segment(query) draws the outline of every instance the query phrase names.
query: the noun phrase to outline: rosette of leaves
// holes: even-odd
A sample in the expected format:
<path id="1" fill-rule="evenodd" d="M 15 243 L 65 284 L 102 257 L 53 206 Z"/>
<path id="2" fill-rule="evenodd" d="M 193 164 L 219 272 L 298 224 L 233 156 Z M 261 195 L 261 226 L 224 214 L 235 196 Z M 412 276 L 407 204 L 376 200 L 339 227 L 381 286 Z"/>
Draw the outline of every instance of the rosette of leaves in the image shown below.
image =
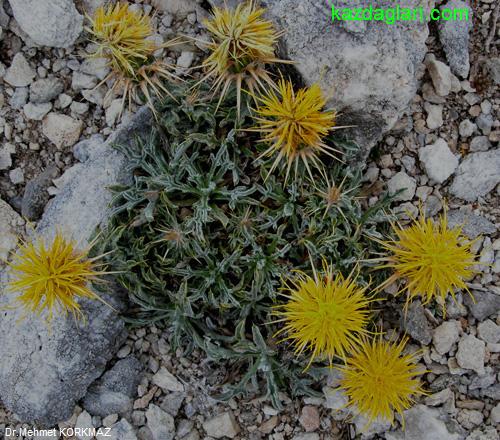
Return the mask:
<path id="1" fill-rule="evenodd" d="M 296 269 L 310 271 L 311 263 L 326 259 L 338 270 L 348 275 L 359 260 L 367 258 L 369 251 L 376 243 L 367 236 L 376 235 L 375 222 L 385 219 L 378 206 L 366 210 L 359 195 L 360 171 L 337 163 L 331 163 L 328 182 L 312 182 L 305 173 L 287 184 L 274 175 L 268 176 L 267 164 L 255 159 L 259 156 L 258 143 L 248 133 L 234 128 L 237 117 L 234 96 L 229 96 L 216 111 L 217 102 L 204 102 L 184 97 L 180 88 L 174 97 L 178 103 L 168 98 L 158 110 L 158 126 L 147 140 L 130 147 L 117 147 L 127 156 L 134 173 L 134 181 L 130 186 L 115 188 L 114 209 L 109 226 L 103 233 L 103 251 L 113 250 L 107 257 L 120 282 L 126 287 L 135 306 L 128 317 L 130 323 L 141 325 L 160 322 L 172 327 L 174 344 L 181 347 L 201 347 L 213 361 L 227 361 L 237 379 L 224 385 L 220 398 L 227 398 L 265 384 L 273 404 L 279 407 L 278 391 L 289 386 L 293 395 L 314 393 L 313 384 L 319 369 L 311 368 L 304 372 L 309 360 L 306 355 L 295 358 L 292 349 L 285 344 L 278 345 L 274 335 L 280 325 L 273 322 L 272 307 L 281 301 L 279 293 L 283 278 Z M 361 274 L 357 281 L 366 284 L 368 279 Z M 343 183 L 335 192 L 332 187 L 333 182 Z M 342 145 L 347 153 L 349 145 Z"/>

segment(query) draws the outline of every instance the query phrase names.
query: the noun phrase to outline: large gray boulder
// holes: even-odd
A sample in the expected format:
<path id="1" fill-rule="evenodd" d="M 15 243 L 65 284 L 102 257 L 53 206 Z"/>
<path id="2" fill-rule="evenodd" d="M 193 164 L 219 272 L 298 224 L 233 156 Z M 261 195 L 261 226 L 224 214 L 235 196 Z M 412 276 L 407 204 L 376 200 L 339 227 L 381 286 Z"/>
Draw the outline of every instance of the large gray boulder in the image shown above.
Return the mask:
<path id="1" fill-rule="evenodd" d="M 67 47 L 72 45 L 81 33 L 83 26 L 83 16 L 78 13 L 73 0 L 9 0 L 13 13 L 15 19 L 21 28 L 36 44 L 53 47 Z"/>
<path id="2" fill-rule="evenodd" d="M 340 112 L 339 125 L 355 125 L 356 127 L 343 131 L 346 137 L 357 142 L 366 155 L 371 147 L 387 132 L 392 129 L 408 107 L 417 90 L 416 74 L 426 53 L 425 42 L 429 32 L 426 24 L 419 21 L 396 21 L 393 25 L 377 21 L 332 21 L 332 12 L 329 4 L 333 3 L 336 9 L 361 7 L 390 8 L 401 6 L 399 1 L 376 0 L 370 1 L 335 0 L 331 1 L 305 0 L 266 0 L 261 3 L 269 9 L 268 14 L 285 33 L 283 37 L 283 55 L 296 62 L 295 66 L 307 84 L 319 82 L 325 94 L 332 96 L 328 104 Z M 421 0 L 408 0 L 403 6 L 410 8 L 423 7 L 426 11 L 433 6 L 433 1 Z"/>
<path id="3" fill-rule="evenodd" d="M 4 294 L 3 290 L 10 273 L 3 271 L 0 275 L 0 348 L 0 398 L 3 404 L 22 421 L 39 425 L 52 425 L 71 416 L 76 402 L 85 396 L 87 389 L 103 372 L 107 363 L 113 356 L 126 337 L 124 325 L 117 312 L 126 305 L 122 294 L 111 284 L 100 295 L 116 309 L 115 311 L 98 301 L 85 300 L 80 302 L 88 322 L 75 322 L 72 318 L 54 317 L 50 329 L 41 317 L 34 316 L 18 322 L 24 311 L 20 309 L 6 310 L 2 308 L 14 300 L 16 293 Z M 149 111 L 143 108 L 130 123 L 124 125 L 110 141 L 94 146 L 89 153 L 87 161 L 68 170 L 69 176 L 58 194 L 49 204 L 37 228 L 37 233 L 50 239 L 58 229 L 81 245 L 86 247 L 96 228 L 106 220 L 112 195 L 108 186 L 124 183 L 131 178 L 124 156 L 111 147 L 112 142 L 128 142 L 143 129 L 147 129 L 150 121 Z"/>

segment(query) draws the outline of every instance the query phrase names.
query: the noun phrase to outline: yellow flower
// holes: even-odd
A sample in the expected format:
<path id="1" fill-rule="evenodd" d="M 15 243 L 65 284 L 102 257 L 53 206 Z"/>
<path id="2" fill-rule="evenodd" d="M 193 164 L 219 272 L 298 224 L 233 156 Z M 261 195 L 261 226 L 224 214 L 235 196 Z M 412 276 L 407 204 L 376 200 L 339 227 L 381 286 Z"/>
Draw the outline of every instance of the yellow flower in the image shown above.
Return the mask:
<path id="1" fill-rule="evenodd" d="M 55 236 L 51 244 L 47 246 L 43 239 L 39 238 L 33 242 L 24 242 L 9 264 L 12 271 L 12 278 L 9 284 L 9 291 L 21 293 L 17 300 L 27 311 L 40 315 L 44 310 L 48 310 L 47 322 L 51 321 L 55 312 L 71 313 L 76 317 L 81 317 L 82 313 L 76 299 L 80 297 L 85 298 L 100 299 L 88 286 L 88 282 L 95 281 L 106 272 L 99 271 L 95 261 L 101 257 L 87 258 L 88 251 L 77 251 L 73 242 L 66 240 L 59 231 Z"/>
<path id="2" fill-rule="evenodd" d="M 414 403 L 413 396 L 425 394 L 417 377 L 423 373 L 415 363 L 415 354 L 402 355 L 408 338 L 405 338 L 398 343 L 384 341 L 380 336 L 370 341 L 366 338 L 362 338 L 362 342 L 351 355 L 344 366 L 337 367 L 343 372 L 343 377 L 340 383 L 340 387 L 345 393 L 349 400 L 347 405 L 358 411 L 368 419 L 368 425 L 379 416 L 393 424 L 394 420 L 394 411 L 401 414 Z"/>
<path id="3" fill-rule="evenodd" d="M 86 30 L 94 36 L 97 47 L 97 55 L 108 58 L 111 68 L 115 71 L 120 72 L 131 77 L 135 77 L 137 68 L 147 62 L 149 58 L 157 48 L 154 42 L 147 39 L 153 35 L 153 31 L 149 16 L 142 13 L 130 10 L 128 3 L 118 2 L 114 5 L 110 4 L 107 8 L 102 6 L 97 9 L 93 18 L 88 17 L 92 26 Z"/>
<path id="4" fill-rule="evenodd" d="M 248 90 L 252 96 L 259 89 L 264 88 L 266 83 L 273 88 L 274 84 L 265 68 L 266 64 L 278 62 L 288 62 L 276 58 L 274 52 L 275 46 L 281 34 L 276 32 L 271 22 L 262 18 L 265 10 L 261 8 L 256 8 L 253 1 L 239 4 L 235 9 L 213 7 L 212 18 L 204 21 L 206 27 L 212 38 L 208 46 L 210 54 L 203 63 L 207 75 L 200 81 L 215 78 L 213 87 L 215 91 L 221 91 L 219 104 L 228 91 L 231 85 L 237 85 L 238 115 L 240 110 L 241 96 L 241 89 Z"/>
<path id="5" fill-rule="evenodd" d="M 117 2 L 106 7 L 102 6 L 97 9 L 93 17 L 88 17 L 91 26 L 85 29 L 93 36 L 93 41 L 97 47 L 93 56 L 107 59 L 112 72 L 102 81 L 105 82 L 113 78 L 114 83 L 108 94 L 123 93 L 122 110 L 127 100 L 130 108 L 132 101 L 140 101 L 139 92 L 143 95 L 150 108 L 154 109 L 152 105 L 152 93 L 160 98 L 166 94 L 172 96 L 163 84 L 163 80 L 178 80 L 179 78 L 173 73 L 175 66 L 156 59 L 154 54 L 157 50 L 177 44 L 179 40 L 174 40 L 159 45 L 149 38 L 154 34 L 149 15 L 140 12 L 132 11 L 127 3 Z"/>
<path id="6" fill-rule="evenodd" d="M 382 287 L 390 284 L 397 280 L 402 279 L 406 280 L 406 284 L 401 291 L 407 293 L 407 305 L 416 298 L 420 297 L 424 305 L 430 303 L 435 297 L 440 297 L 445 311 L 445 300 L 449 293 L 455 300 L 455 291 L 462 289 L 469 291 L 465 281 L 478 272 L 474 269 L 475 257 L 471 251 L 472 242 L 464 239 L 461 226 L 449 228 L 446 214 L 440 217 L 438 223 L 428 219 L 421 213 L 419 220 L 414 220 L 412 225 L 406 228 L 393 224 L 393 228 L 396 235 L 394 240 L 384 242 L 380 241 L 382 245 L 391 255 L 378 259 L 384 263 L 377 267 L 393 269 L 394 274 L 383 283 Z"/>
<path id="7" fill-rule="evenodd" d="M 313 278 L 301 272 L 297 272 L 297 277 L 285 285 L 283 289 L 289 293 L 283 295 L 288 301 L 284 304 L 275 307 L 273 314 L 279 318 L 276 322 L 283 322 L 284 326 L 275 335 L 286 333 L 282 341 L 291 340 L 296 352 L 298 356 L 305 350 L 312 352 L 308 368 L 315 358 L 327 356 L 331 364 L 335 355 L 344 358 L 360 340 L 360 336 L 367 333 L 366 326 L 370 317 L 369 305 L 373 300 L 366 296 L 367 287 L 362 288 L 358 286 L 352 274 L 346 278 L 340 273 L 334 273 L 333 267 L 324 262 L 323 273 L 318 274 L 313 267 Z"/>
<path id="8" fill-rule="evenodd" d="M 295 92 L 291 82 L 281 79 L 278 85 L 279 93 L 271 90 L 264 96 L 257 98 L 260 103 L 256 111 L 256 117 L 259 127 L 251 130 L 265 134 L 261 141 L 271 145 L 259 158 L 277 154 L 269 173 L 273 171 L 283 159 L 286 164 L 286 180 L 293 163 L 296 171 L 301 159 L 312 178 L 309 162 L 318 169 L 323 170 L 318 154 L 323 153 L 335 158 L 335 149 L 324 143 L 324 138 L 335 128 L 336 112 L 332 110 L 323 110 L 326 103 L 318 84 L 314 84 L 310 87 Z"/>

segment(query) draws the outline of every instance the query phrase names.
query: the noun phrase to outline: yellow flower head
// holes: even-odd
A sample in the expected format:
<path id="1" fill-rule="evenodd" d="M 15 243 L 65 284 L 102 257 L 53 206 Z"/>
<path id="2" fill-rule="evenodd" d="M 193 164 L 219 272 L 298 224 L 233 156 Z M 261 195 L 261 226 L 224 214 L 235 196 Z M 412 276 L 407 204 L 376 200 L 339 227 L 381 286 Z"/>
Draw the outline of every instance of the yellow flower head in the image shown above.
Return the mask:
<path id="1" fill-rule="evenodd" d="M 284 326 L 277 334 L 287 333 L 283 341 L 289 340 L 293 343 L 297 356 L 307 349 L 311 352 L 310 365 L 315 358 L 326 356 L 331 363 L 335 356 L 345 357 L 360 340 L 360 336 L 367 333 L 366 326 L 370 317 L 369 304 L 374 300 L 367 297 L 365 293 L 367 289 L 359 287 L 351 274 L 346 278 L 340 273 L 334 273 L 333 267 L 324 262 L 323 273 L 319 274 L 313 269 L 314 277 L 298 272 L 298 276 L 283 288 L 287 302 L 275 308 L 274 315 L 279 318 L 277 322 L 284 322 Z"/>
<path id="2" fill-rule="evenodd" d="M 396 239 L 380 243 L 391 255 L 380 259 L 384 262 L 378 268 L 390 268 L 395 272 L 382 286 L 388 285 L 399 279 L 406 279 L 406 284 L 402 291 L 407 293 L 407 305 L 416 298 L 420 297 L 424 306 L 437 297 L 441 297 L 444 311 L 446 295 L 451 294 L 455 300 L 455 290 L 464 289 L 469 292 L 465 280 L 469 279 L 477 272 L 474 268 L 475 258 L 471 251 L 472 242 L 465 239 L 462 235 L 462 230 L 460 226 L 449 228 L 446 214 L 440 217 L 438 223 L 428 219 L 421 213 L 419 220 L 414 220 L 412 225 L 406 228 L 394 224 L 393 228 L 396 235 Z"/>
<path id="3" fill-rule="evenodd" d="M 118 92 L 123 94 L 122 111 L 127 100 L 130 108 L 132 101 L 140 101 L 139 92 L 143 95 L 149 107 L 154 111 L 152 103 L 152 94 L 160 98 L 166 95 L 172 96 L 163 83 L 166 80 L 174 81 L 180 79 L 173 73 L 175 66 L 155 58 L 155 51 L 178 44 L 178 40 L 173 40 L 162 44 L 158 44 L 150 39 L 154 33 L 149 16 L 144 13 L 131 10 L 128 3 L 118 3 L 97 8 L 93 18 L 88 17 L 91 25 L 87 30 L 92 36 L 97 48 L 93 56 L 107 59 L 112 72 L 103 80 L 114 79 L 113 87 L 108 91 L 108 97 Z"/>
<path id="4" fill-rule="evenodd" d="M 275 58 L 274 49 L 280 35 L 274 28 L 270 21 L 263 19 L 264 9 L 256 7 L 253 1 L 239 4 L 235 9 L 213 7 L 212 18 L 203 21 L 212 38 L 208 46 L 210 54 L 202 64 L 207 73 L 202 81 L 211 78 L 215 78 L 214 89 L 221 91 L 220 102 L 232 84 L 237 86 L 238 112 L 240 108 L 241 94 L 242 87 L 253 95 L 257 89 L 264 87 L 265 82 L 273 87 L 273 83 L 265 67 L 267 63 L 286 62 Z"/>
<path id="5" fill-rule="evenodd" d="M 98 55 L 107 58 L 113 70 L 135 78 L 137 69 L 147 61 L 158 48 L 154 42 L 148 39 L 153 35 L 153 31 L 149 16 L 140 12 L 129 10 L 129 4 L 117 2 L 115 5 L 111 4 L 106 7 L 102 6 L 96 10 L 93 18 L 89 18 L 92 26 L 86 30 L 94 36 Z"/>
<path id="6" fill-rule="evenodd" d="M 12 271 L 12 278 L 9 284 L 9 291 L 21 293 L 17 300 L 28 312 L 41 314 L 44 310 L 48 310 L 47 322 L 51 321 L 55 312 L 71 313 L 76 317 L 83 315 L 75 298 L 82 297 L 87 298 L 100 299 L 88 286 L 89 282 L 97 280 L 99 276 L 106 272 L 99 271 L 95 262 L 99 257 L 87 259 L 88 251 L 77 251 L 73 242 L 67 240 L 58 232 L 50 245 L 46 245 L 45 241 L 41 238 L 33 242 L 24 243 L 9 265 Z"/>
<path id="7" fill-rule="evenodd" d="M 261 102 L 256 111 L 256 117 L 259 127 L 253 130 L 265 134 L 260 141 L 271 145 L 260 157 L 277 155 L 271 167 L 270 174 L 283 159 L 286 164 L 286 179 L 293 164 L 296 172 L 299 161 L 303 162 L 312 178 L 309 162 L 322 171 L 322 166 L 318 156 L 321 152 L 336 158 L 333 154 L 336 150 L 324 143 L 324 137 L 335 128 L 336 112 L 332 110 L 323 110 L 326 103 L 318 84 L 314 84 L 310 87 L 295 92 L 290 81 L 281 79 L 278 85 L 279 93 L 271 90 L 264 96 L 256 98 Z"/>
<path id="8" fill-rule="evenodd" d="M 383 418 L 393 424 L 394 420 L 394 411 L 402 415 L 404 410 L 408 409 L 414 401 L 412 396 L 425 394 L 417 377 L 423 373 L 415 363 L 415 354 L 402 355 L 407 341 L 407 337 L 399 342 L 386 342 L 380 337 L 369 341 L 366 337 L 348 359 L 345 365 L 338 368 L 344 373 L 340 385 L 349 400 L 348 405 L 359 412 L 367 418 L 369 424 L 379 417 Z"/>

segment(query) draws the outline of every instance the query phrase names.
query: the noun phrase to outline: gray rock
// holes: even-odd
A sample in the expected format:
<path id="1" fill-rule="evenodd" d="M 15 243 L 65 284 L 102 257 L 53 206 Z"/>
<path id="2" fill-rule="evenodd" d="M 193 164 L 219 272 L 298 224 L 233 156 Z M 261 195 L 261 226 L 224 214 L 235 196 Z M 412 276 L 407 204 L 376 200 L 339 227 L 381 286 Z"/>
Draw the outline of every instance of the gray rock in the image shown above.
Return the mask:
<path id="1" fill-rule="evenodd" d="M 473 152 L 485 151 L 489 150 L 491 146 L 491 142 L 489 140 L 487 136 L 475 136 L 471 141 L 469 147 L 470 151 Z"/>
<path id="2" fill-rule="evenodd" d="M 78 416 L 76 420 L 75 427 L 75 436 L 77 440 L 92 440 L 93 435 L 87 435 L 85 431 L 93 428 L 92 418 L 86 411 L 82 411 Z"/>
<path id="3" fill-rule="evenodd" d="M 174 392 L 166 395 L 161 404 L 161 408 L 168 413 L 174 417 L 176 417 L 183 403 L 186 396 L 184 392 Z"/>
<path id="4" fill-rule="evenodd" d="M 3 263 L 7 258 L 10 252 L 15 248 L 19 238 L 23 232 L 24 220 L 11 208 L 9 204 L 4 201 L 0 197 L 0 268 L 2 267 Z"/>
<path id="5" fill-rule="evenodd" d="M 482 322 L 478 325 L 478 334 L 479 338 L 486 342 L 486 343 L 495 344 L 500 341 L 500 326 L 491 320 L 487 319 L 489 320 Z"/>
<path id="6" fill-rule="evenodd" d="M 417 88 L 416 73 L 426 52 L 425 41 L 428 35 L 427 23 L 400 21 L 388 26 L 375 22 L 360 22 L 361 26 L 353 28 L 352 23 L 337 22 L 332 24 L 330 3 L 334 4 L 337 10 L 346 7 L 353 7 L 350 0 L 336 0 L 332 2 L 312 0 L 268 0 L 261 3 L 268 8 L 268 16 L 277 23 L 277 29 L 286 29 L 283 39 L 283 57 L 294 60 L 294 65 L 308 85 L 319 82 L 326 96 L 330 96 L 329 105 L 342 113 L 338 124 L 356 126 L 342 131 L 346 137 L 355 141 L 362 147 L 365 154 L 388 131 L 392 129 L 413 98 Z M 384 0 L 372 1 L 373 7 L 394 7 L 398 2 Z M 411 0 L 405 4 L 409 7 L 427 6 L 424 1 Z"/>
<path id="7" fill-rule="evenodd" d="M 448 402 L 454 402 L 455 398 L 453 391 L 449 388 L 445 388 L 439 392 L 428 396 L 425 399 L 425 404 L 429 406 L 438 406 L 444 404 Z"/>
<path id="8" fill-rule="evenodd" d="M 10 17 L 5 11 L 4 6 L 4 0 L 0 0 L 0 27 L 7 28 L 8 28 Z"/>
<path id="9" fill-rule="evenodd" d="M 173 440 L 175 433 L 175 425 L 174 418 L 170 415 L 154 404 L 150 404 L 146 412 L 147 426 L 151 431 L 153 440 Z"/>
<path id="10" fill-rule="evenodd" d="M 496 149 L 485 152 L 481 152 L 469 154 L 461 163 L 457 171 L 450 189 L 451 194 L 464 200 L 471 202 L 476 201 L 478 197 L 486 195 L 500 183 L 500 149 Z"/>
<path id="11" fill-rule="evenodd" d="M 80 68 L 80 72 L 89 75 L 97 77 L 101 82 L 109 74 L 110 70 L 108 65 L 108 61 L 104 58 L 88 58 L 83 61 Z"/>
<path id="12" fill-rule="evenodd" d="M 448 226 L 451 228 L 458 226 L 462 226 L 462 231 L 464 235 L 470 239 L 474 239 L 483 234 L 492 234 L 496 232 L 496 228 L 494 224 L 485 218 L 467 211 L 458 209 L 447 212 Z"/>
<path id="13" fill-rule="evenodd" d="M 196 2 L 193 0 L 154 0 L 152 2 L 156 9 L 171 14 L 180 18 L 185 18 L 191 13 L 196 11 Z"/>
<path id="14" fill-rule="evenodd" d="M 28 97 L 28 88 L 26 87 L 20 87 L 16 88 L 13 94 L 10 98 L 9 101 L 9 105 L 14 109 L 20 109 L 27 103 Z"/>
<path id="15" fill-rule="evenodd" d="M 436 196 L 431 194 L 427 198 L 424 204 L 424 208 L 426 217 L 432 217 L 436 215 L 442 209 L 443 205 L 441 199 Z"/>
<path id="16" fill-rule="evenodd" d="M 182 52 L 178 59 L 176 64 L 179 69 L 180 67 L 180 72 L 184 72 L 192 65 L 195 55 L 195 53 L 191 51 L 182 51 Z"/>
<path id="17" fill-rule="evenodd" d="M 391 423 L 383 418 L 379 417 L 373 420 L 369 424 L 369 420 L 360 413 L 353 418 L 352 422 L 354 425 L 356 430 L 356 434 L 361 435 L 361 439 L 369 439 L 373 438 L 377 434 L 381 434 L 391 429 Z"/>
<path id="18" fill-rule="evenodd" d="M 443 107 L 442 105 L 435 105 L 425 102 L 424 107 L 427 113 L 427 120 L 426 118 L 427 127 L 431 130 L 437 129 L 443 125 L 443 119 L 442 115 Z"/>
<path id="19" fill-rule="evenodd" d="M 50 112 L 52 108 L 52 104 L 50 102 L 41 104 L 34 104 L 30 102 L 23 106 L 23 111 L 27 119 L 40 121 Z"/>
<path id="20" fill-rule="evenodd" d="M 75 71 L 73 73 L 71 86 L 73 90 L 78 91 L 85 89 L 92 89 L 97 85 L 98 81 L 96 77 L 81 72 Z"/>
<path id="21" fill-rule="evenodd" d="M 24 173 L 22 169 L 18 167 L 8 172 L 11 183 L 15 185 L 24 183 Z"/>
<path id="22" fill-rule="evenodd" d="M 37 104 L 47 103 L 54 99 L 63 92 L 64 88 L 63 82 L 60 79 L 53 77 L 48 78 L 40 79 L 34 82 L 30 86 L 30 102 Z"/>
<path id="23" fill-rule="evenodd" d="M 500 83 L 500 58 L 498 57 L 493 57 L 485 61 L 485 65 L 486 69 L 490 75 L 490 78 L 493 80 L 494 84 L 499 85 Z"/>
<path id="24" fill-rule="evenodd" d="M 203 427 L 207 434 L 207 435 L 217 439 L 225 437 L 233 438 L 237 436 L 240 431 L 240 429 L 232 413 L 233 412 L 226 412 L 207 420 L 203 423 Z"/>
<path id="25" fill-rule="evenodd" d="M 320 440 L 320 438 L 318 434 L 316 433 L 300 433 L 293 436 L 292 440 Z"/>
<path id="26" fill-rule="evenodd" d="M 12 165 L 12 160 L 11 155 L 16 153 L 15 152 L 15 147 L 13 144 L 7 143 L 0 147 L 0 171 L 9 169 Z"/>
<path id="27" fill-rule="evenodd" d="M 489 389 L 496 381 L 496 375 L 494 372 L 490 373 L 487 372 L 485 375 L 481 376 L 476 375 L 472 377 L 472 379 L 469 385 L 469 390 L 485 389 Z"/>
<path id="28" fill-rule="evenodd" d="M 89 90 L 82 90 L 81 93 L 84 98 L 88 101 L 92 103 L 99 105 L 97 106 L 102 106 L 104 101 L 105 93 L 103 89 L 103 87 L 98 87 L 100 88 Z"/>
<path id="29" fill-rule="evenodd" d="M 92 155 L 97 154 L 100 148 L 102 147 L 104 140 L 103 136 L 100 134 L 95 134 L 89 138 L 81 141 L 74 145 L 73 150 L 73 154 L 76 159 L 81 162 L 86 162 Z"/>
<path id="30" fill-rule="evenodd" d="M 386 440 L 462 440 L 465 438 L 460 434 L 455 432 L 451 432 L 445 422 L 448 418 L 437 409 L 431 408 L 418 404 L 404 412 L 405 427 L 405 431 L 399 430 L 394 432 L 386 433 Z"/>
<path id="31" fill-rule="evenodd" d="M 445 8 L 452 9 L 469 10 L 469 19 L 465 20 L 439 20 L 438 25 L 439 37 L 446 55 L 447 60 L 452 72 L 463 78 L 467 78 L 469 73 L 470 66 L 469 59 L 469 32 L 472 21 L 472 11 L 466 3 L 460 0 L 451 0 L 439 8 L 442 10 Z"/>
<path id="32" fill-rule="evenodd" d="M 491 420 L 493 424 L 500 424 L 500 403 L 496 403 L 498 404 L 491 410 L 490 415 Z"/>
<path id="33" fill-rule="evenodd" d="M 487 318 L 491 315 L 498 313 L 500 309 L 500 295 L 489 292 L 478 291 L 470 292 L 474 295 L 475 303 L 469 295 L 464 295 L 464 302 L 469 309 L 472 314 L 478 321 L 482 321 Z"/>
<path id="34" fill-rule="evenodd" d="M 348 398 L 341 390 L 337 388 L 327 387 L 323 387 L 323 393 L 326 399 L 324 404 L 325 408 L 332 409 L 334 415 L 344 409 L 345 409 L 348 403 Z"/>
<path id="35" fill-rule="evenodd" d="M 458 349 L 456 355 L 456 359 L 459 366 L 465 369 L 470 369 L 475 371 L 480 375 L 484 374 L 485 344 L 484 342 L 471 335 L 464 335 L 460 340 L 458 344 Z"/>
<path id="36" fill-rule="evenodd" d="M 481 429 L 477 429 L 473 431 L 472 432 L 466 439 L 467 440 L 498 440 L 499 438 L 498 432 L 497 432 L 496 428 L 491 426 L 488 426 Z"/>
<path id="37" fill-rule="evenodd" d="M 23 31 L 36 43 L 40 45 L 54 47 L 67 47 L 72 45 L 81 33 L 82 29 L 83 17 L 78 13 L 72 0 L 9 0 L 15 19 Z"/>
<path id="38" fill-rule="evenodd" d="M 487 387 L 486 387 L 481 390 L 481 394 L 484 396 L 488 397 L 496 401 L 500 401 L 500 383 L 495 383 L 494 385 Z"/>
<path id="39" fill-rule="evenodd" d="M 56 178 L 59 170 L 54 166 L 50 166 L 42 173 L 27 182 L 24 193 L 21 206 L 21 212 L 23 216 L 29 220 L 34 221 L 38 220 L 42 214 L 45 207 L 49 199 L 49 195 L 47 191 L 47 188 L 52 185 L 52 179 Z"/>
<path id="40" fill-rule="evenodd" d="M 95 383 L 89 389 L 83 403 L 84 408 L 92 415 L 104 417 L 110 414 L 118 414 L 123 415 L 132 410 L 133 406 L 133 400 L 137 393 L 137 388 L 141 379 L 142 365 L 133 355 L 120 360 Z"/>
<path id="41" fill-rule="evenodd" d="M 123 109 L 123 100 L 121 99 L 114 99 L 106 110 L 105 113 L 106 124 L 111 127 L 115 125 L 118 121 Z"/>
<path id="42" fill-rule="evenodd" d="M 153 383 L 161 388 L 166 392 L 180 392 L 184 391 L 184 387 L 182 383 L 179 382 L 177 378 L 170 373 L 165 367 L 161 367 L 157 373 L 151 379 Z"/>
<path id="43" fill-rule="evenodd" d="M 87 103 L 82 103 L 74 101 L 71 104 L 70 109 L 72 113 L 79 115 L 83 115 L 87 112 L 89 108 L 89 104 Z"/>
<path id="44" fill-rule="evenodd" d="M 428 70 L 432 80 L 434 88 L 436 92 L 439 96 L 447 96 L 450 92 L 452 88 L 452 75 L 449 67 L 445 64 L 435 59 L 433 55 L 426 58 L 426 66 Z"/>
<path id="45" fill-rule="evenodd" d="M 24 87 L 29 86 L 32 82 L 36 74 L 22 53 L 18 52 L 13 58 L 12 62 L 10 66 L 7 70 L 4 77 L 4 81 L 11 85 L 15 87 Z"/>
<path id="46" fill-rule="evenodd" d="M 400 171 L 391 178 L 387 183 L 388 190 L 390 195 L 396 194 L 397 192 L 402 191 L 394 197 L 394 201 L 407 201 L 411 200 L 415 194 L 416 188 L 416 182 L 414 178 L 407 175 L 404 171 Z"/>
<path id="47" fill-rule="evenodd" d="M 451 176 L 458 166 L 458 160 L 450 150 L 445 140 L 439 138 L 433 145 L 429 145 L 419 150 L 419 157 L 429 178 L 438 183 L 442 183 L 448 179 Z"/>
<path id="48" fill-rule="evenodd" d="M 56 107 L 62 109 L 67 108 L 72 102 L 72 97 L 64 93 L 63 93 L 59 95 L 55 103 Z"/>
<path id="49" fill-rule="evenodd" d="M 3 309 L 13 299 L 13 294 L 7 295 L 2 294 L 9 273 L 0 272 L 0 307 L 3 311 L 0 323 L 0 344 L 2 351 L 0 362 L 0 395 L 4 406 L 15 414 L 21 421 L 41 425 L 52 425 L 71 416 L 76 402 L 83 398 L 92 382 L 102 374 L 106 365 L 126 339 L 124 324 L 115 311 L 98 301 L 82 300 L 81 305 L 87 319 L 87 323 L 77 322 L 71 317 L 54 319 L 49 330 L 42 317 L 29 319 L 18 325 L 17 321 L 25 312 L 19 309 L 7 310 Z M 84 164 L 76 164 L 77 170 L 55 198 L 50 201 L 36 231 L 49 240 L 58 229 L 82 247 L 86 247 L 96 228 L 106 222 L 112 197 L 109 186 L 128 182 L 130 177 L 125 158 L 110 146 L 112 142 L 128 142 L 150 126 L 151 117 L 148 109 L 142 109 L 131 122 L 116 132 L 97 154 Z M 122 309 L 124 304 L 119 291 L 111 290 L 100 295 L 118 310 Z"/>
<path id="50" fill-rule="evenodd" d="M 457 416 L 457 420 L 465 429 L 471 430 L 483 422 L 484 417 L 481 411 L 468 409 L 463 409 L 459 411 Z"/>
<path id="51" fill-rule="evenodd" d="M 64 147 L 73 146 L 79 139 L 83 126 L 83 122 L 79 120 L 76 120 L 66 115 L 52 112 L 43 119 L 42 127 L 42 131 L 45 136 L 59 148 Z"/>
<path id="52" fill-rule="evenodd" d="M 481 114 L 476 118 L 475 122 L 477 126 L 481 131 L 484 135 L 488 135 L 491 133 L 491 129 L 494 123 L 494 120 L 491 114 Z"/>
<path id="53" fill-rule="evenodd" d="M 475 132 L 477 128 L 476 124 L 472 123 L 469 119 L 465 119 L 460 123 L 459 128 L 459 132 L 461 137 L 466 138 L 470 137 Z"/>
<path id="54" fill-rule="evenodd" d="M 120 421 L 112 425 L 109 433 L 107 437 L 103 437 L 104 439 L 111 440 L 138 440 L 134 429 L 130 423 L 125 419 L 121 419 Z"/>
<path id="55" fill-rule="evenodd" d="M 402 312 L 401 317 L 401 324 L 405 331 L 414 339 L 427 346 L 432 340 L 432 335 L 430 326 L 425 316 L 424 308 L 419 300 L 417 300 L 409 305 L 407 312 Z"/>
<path id="56" fill-rule="evenodd" d="M 457 321 L 451 320 L 453 321 L 446 321 L 444 322 L 434 330 L 433 337 L 433 343 L 436 350 L 441 356 L 449 352 L 453 346 L 459 339 L 459 333 L 461 329 L 460 323 Z"/>

